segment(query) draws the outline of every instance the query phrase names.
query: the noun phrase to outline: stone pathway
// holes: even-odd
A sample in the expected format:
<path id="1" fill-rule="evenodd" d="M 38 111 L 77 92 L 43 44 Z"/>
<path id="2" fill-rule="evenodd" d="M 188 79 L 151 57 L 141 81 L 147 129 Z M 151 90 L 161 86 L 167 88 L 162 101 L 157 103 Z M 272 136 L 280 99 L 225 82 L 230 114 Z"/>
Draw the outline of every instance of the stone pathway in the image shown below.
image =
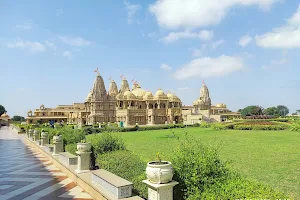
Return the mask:
<path id="1" fill-rule="evenodd" d="M 19 135 L 15 133 L 8 127 L 1 127 L 0 130 L 0 199 L 3 200 L 9 199 L 10 200 L 21 200 L 19 199 L 34 200 L 40 199 L 45 200 L 52 200 L 56 199 L 61 200 L 68 200 L 72 199 L 79 200 L 88 200 L 92 199 L 90 195 L 86 193 L 62 172 L 57 168 L 40 153 L 37 152 L 24 144 L 24 135 Z"/>

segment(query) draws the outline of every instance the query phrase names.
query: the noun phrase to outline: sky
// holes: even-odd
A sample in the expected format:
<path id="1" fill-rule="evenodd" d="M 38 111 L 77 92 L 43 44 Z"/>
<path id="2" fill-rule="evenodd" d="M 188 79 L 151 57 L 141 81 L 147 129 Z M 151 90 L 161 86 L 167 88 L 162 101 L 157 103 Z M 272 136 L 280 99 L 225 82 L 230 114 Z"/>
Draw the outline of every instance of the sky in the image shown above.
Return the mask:
<path id="1" fill-rule="evenodd" d="M 90 1 L 68 0 L 52 0 L 51 3 L 37 0 L 17 1 L 2 0 L 0 4 L 0 104 L 4 106 L 10 116 L 19 115 L 26 116 L 27 111 L 37 109 L 42 103 L 47 107 L 83 102 L 92 87 L 96 75 L 94 70 L 98 68 L 108 90 L 110 77 L 120 86 L 122 74 L 127 79 L 137 81 L 143 89 L 155 92 L 160 88 L 166 93 L 169 91 L 175 93 L 182 101 L 184 105 L 191 105 L 198 97 L 203 80 L 209 89 L 213 104 L 225 103 L 230 110 L 235 111 L 249 105 L 260 105 L 265 108 L 278 105 L 285 105 L 293 112 L 300 108 L 299 102 L 300 96 L 300 67 L 300 4 L 298 0 L 209 0 L 113 0 Z"/>

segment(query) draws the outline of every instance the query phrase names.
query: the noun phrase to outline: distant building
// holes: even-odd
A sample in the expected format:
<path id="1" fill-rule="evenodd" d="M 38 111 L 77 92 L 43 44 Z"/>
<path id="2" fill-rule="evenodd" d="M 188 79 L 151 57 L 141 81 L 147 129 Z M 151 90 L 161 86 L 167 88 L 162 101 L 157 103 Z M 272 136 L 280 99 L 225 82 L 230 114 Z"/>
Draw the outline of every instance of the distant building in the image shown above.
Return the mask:
<path id="1" fill-rule="evenodd" d="M 225 104 L 218 104 L 212 107 L 208 88 L 204 83 L 200 90 L 200 96 L 198 100 L 194 101 L 193 106 L 182 106 L 181 100 L 174 94 L 170 92 L 166 94 L 159 88 L 154 95 L 149 91 L 143 90 L 138 83 L 134 83 L 131 91 L 127 80 L 123 77 L 119 91 L 116 82 L 111 80 L 108 92 L 105 87 L 103 79 L 98 72 L 93 86 L 86 98 L 84 103 L 75 103 L 71 105 L 60 105 L 55 108 L 46 108 L 42 105 L 33 112 L 29 110 L 27 120 L 28 123 L 44 123 L 50 120 L 79 124 L 93 124 L 106 122 L 122 122 L 126 126 L 132 126 L 137 123 L 140 125 L 154 125 L 170 123 L 180 123 L 191 124 L 201 122 L 201 120 L 208 121 L 223 121 L 233 117 L 236 118 L 240 117 L 240 113 L 235 113 L 228 110 Z"/>

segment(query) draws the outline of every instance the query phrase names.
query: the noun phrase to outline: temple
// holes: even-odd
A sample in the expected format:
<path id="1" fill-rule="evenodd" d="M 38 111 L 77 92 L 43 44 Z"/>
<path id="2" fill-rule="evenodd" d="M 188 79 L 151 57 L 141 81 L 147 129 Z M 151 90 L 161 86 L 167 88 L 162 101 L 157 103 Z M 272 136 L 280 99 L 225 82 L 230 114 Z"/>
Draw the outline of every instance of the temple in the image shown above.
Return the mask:
<path id="1" fill-rule="evenodd" d="M 123 76 L 119 91 L 115 81 L 111 79 L 108 91 L 106 89 L 104 81 L 101 75 L 97 72 L 93 87 L 88 94 L 84 103 L 75 103 L 71 105 L 60 105 L 55 108 L 46 108 L 42 105 L 33 112 L 29 110 L 27 118 L 27 123 L 46 123 L 50 120 L 58 121 L 62 121 L 72 124 L 85 124 L 90 125 L 100 123 L 112 123 L 119 122 L 127 126 L 133 126 L 137 124 L 142 125 L 155 125 L 173 123 L 179 123 L 190 124 L 199 123 L 202 121 L 214 122 L 212 121 L 225 121 L 231 118 L 240 118 L 240 113 L 232 112 L 226 108 L 226 104 L 220 103 L 212 107 L 208 89 L 204 82 L 200 90 L 200 97 L 193 102 L 193 106 L 183 106 L 181 100 L 175 94 L 170 92 L 166 94 L 162 89 L 158 89 L 154 94 L 150 91 L 146 91 L 136 82 L 134 82 L 131 90 L 127 80 Z"/>

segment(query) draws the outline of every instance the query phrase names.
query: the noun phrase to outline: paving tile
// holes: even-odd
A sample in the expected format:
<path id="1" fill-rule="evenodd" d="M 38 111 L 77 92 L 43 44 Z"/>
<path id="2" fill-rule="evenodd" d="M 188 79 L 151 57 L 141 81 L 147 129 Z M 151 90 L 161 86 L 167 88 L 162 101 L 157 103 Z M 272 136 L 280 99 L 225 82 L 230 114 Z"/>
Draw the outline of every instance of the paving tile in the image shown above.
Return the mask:
<path id="1" fill-rule="evenodd" d="M 41 153 L 37 152 L 32 148 L 28 147 L 24 144 L 24 135 L 19 135 L 15 133 L 10 129 L 6 127 L 2 127 L 0 131 L 0 199 L 3 200 L 9 199 L 10 200 L 19 200 L 23 199 L 32 200 L 36 199 L 49 200 L 57 199 L 60 200 L 71 200 L 69 199 L 79 200 L 83 199 L 88 200 L 92 199 L 90 195 L 85 192 L 70 179 Z"/>

